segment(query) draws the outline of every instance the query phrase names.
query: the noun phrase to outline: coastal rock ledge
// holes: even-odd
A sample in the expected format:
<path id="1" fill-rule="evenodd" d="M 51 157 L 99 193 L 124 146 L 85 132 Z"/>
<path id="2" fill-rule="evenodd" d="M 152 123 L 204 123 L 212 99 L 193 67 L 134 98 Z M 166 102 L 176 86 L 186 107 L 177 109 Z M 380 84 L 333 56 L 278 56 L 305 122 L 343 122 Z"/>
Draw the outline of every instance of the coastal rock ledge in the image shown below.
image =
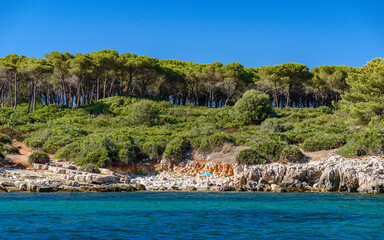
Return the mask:
<path id="1" fill-rule="evenodd" d="M 261 191 L 284 192 L 307 192 L 311 191 L 322 192 L 351 192 L 384 193 L 384 156 L 373 156 L 351 159 L 347 159 L 337 155 L 332 155 L 322 160 L 310 161 L 303 163 L 275 163 L 255 165 L 250 165 L 216 162 L 188 160 L 176 164 L 171 168 L 165 169 L 158 173 L 150 172 L 137 175 L 120 175 L 108 169 L 99 169 L 99 174 L 81 171 L 74 165 L 51 162 L 47 164 L 33 164 L 33 169 L 20 169 L 5 167 L 0 167 L 0 191 L 7 192 L 18 192 L 22 191 L 35 192 L 50 192 L 54 191 L 73 192 L 102 192 L 125 191 L 142 191 L 146 190 L 159 191 L 194 191 L 199 190 L 208 191 Z M 208 177 L 198 177 L 203 172 L 213 173 Z"/>
<path id="2" fill-rule="evenodd" d="M 41 164 L 33 164 L 33 171 L 29 170 L 19 169 L 4 167 L 0 167 L 0 192 L 84 192 L 111 192 L 134 191 L 141 191 L 146 190 L 144 185 L 130 183 L 131 179 L 129 176 L 123 176 L 118 174 L 107 172 L 107 174 L 98 174 L 81 171 L 76 170 L 74 166 L 51 166 L 53 165 L 58 165 L 52 162 L 51 165 Z"/>
<path id="3" fill-rule="evenodd" d="M 233 183 L 232 186 L 239 189 L 244 189 L 252 191 L 268 191 L 285 192 L 296 191 L 347 192 L 384 193 L 384 158 L 377 156 L 372 156 L 359 159 L 346 159 L 340 156 L 330 156 L 327 160 L 317 161 L 311 161 L 306 163 L 294 164 L 290 165 L 278 163 L 274 163 L 262 165 L 237 165 L 234 169 Z"/>

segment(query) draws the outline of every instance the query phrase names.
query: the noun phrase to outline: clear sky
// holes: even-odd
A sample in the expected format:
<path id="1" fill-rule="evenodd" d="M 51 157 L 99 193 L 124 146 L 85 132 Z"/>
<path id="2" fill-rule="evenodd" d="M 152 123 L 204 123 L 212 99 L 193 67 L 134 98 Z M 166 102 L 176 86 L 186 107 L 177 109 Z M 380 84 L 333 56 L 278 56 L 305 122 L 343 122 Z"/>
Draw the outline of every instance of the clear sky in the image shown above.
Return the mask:
<path id="1" fill-rule="evenodd" d="M 310 68 L 321 65 L 338 65 L 361 66 L 374 57 L 384 57 L 384 0 L 342 1 L 328 0 L 244 1 L 181 0 L 177 1 L 145 0 L 126 1 L 100 0 L 62 0 L 36 1 L 0 0 L 0 58 L 10 53 L 23 54 L 29 57 L 43 57 L 45 53 L 53 51 L 86 52 L 91 52 L 103 49 L 116 49 L 119 53 L 128 52 L 163 59 L 175 59 L 205 63 L 219 61 L 224 63 L 239 62 L 247 67 L 278 64 L 286 62 L 304 63 Z"/>

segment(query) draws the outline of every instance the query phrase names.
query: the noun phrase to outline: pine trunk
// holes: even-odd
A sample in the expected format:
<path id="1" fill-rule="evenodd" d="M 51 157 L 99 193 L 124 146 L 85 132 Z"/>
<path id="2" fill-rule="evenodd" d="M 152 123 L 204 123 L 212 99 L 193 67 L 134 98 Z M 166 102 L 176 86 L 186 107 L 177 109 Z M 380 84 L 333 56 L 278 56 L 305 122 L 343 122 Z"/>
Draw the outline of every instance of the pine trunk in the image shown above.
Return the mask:
<path id="1" fill-rule="evenodd" d="M 37 89 L 36 85 L 37 85 L 35 82 L 33 89 L 33 111 L 37 110 L 36 109 L 36 91 Z"/>

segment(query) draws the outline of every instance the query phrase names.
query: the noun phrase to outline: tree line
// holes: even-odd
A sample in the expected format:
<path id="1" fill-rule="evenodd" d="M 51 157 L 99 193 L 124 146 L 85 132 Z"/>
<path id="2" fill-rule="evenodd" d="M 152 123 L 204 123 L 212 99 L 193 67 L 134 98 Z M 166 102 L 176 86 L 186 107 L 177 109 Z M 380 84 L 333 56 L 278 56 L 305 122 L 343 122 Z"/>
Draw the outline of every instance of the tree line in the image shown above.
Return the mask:
<path id="1" fill-rule="evenodd" d="M 40 102 L 46 105 L 53 104 L 59 104 L 71 107 L 90 104 L 107 97 L 121 94 L 148 96 L 181 105 L 190 104 L 212 107 L 220 107 L 234 104 L 246 90 L 257 89 L 268 94 L 273 105 L 277 107 L 305 107 L 332 106 L 332 101 L 338 102 L 344 93 L 350 89 L 346 80 L 349 74 L 358 72 L 360 68 L 355 68 L 343 66 L 320 66 L 309 70 L 306 65 L 295 63 L 285 63 L 279 65 L 247 68 L 239 63 L 224 64 L 217 62 L 206 64 L 201 64 L 176 60 L 163 60 L 127 53 L 118 54 L 118 51 L 105 49 L 91 53 L 78 53 L 74 55 L 68 52 L 62 53 L 57 51 L 45 54 L 44 58 L 28 58 L 23 55 L 10 54 L 0 59 L 0 98 L 1 106 L 16 109 L 19 103 L 28 103 L 28 113 L 36 108 L 36 102 Z"/>

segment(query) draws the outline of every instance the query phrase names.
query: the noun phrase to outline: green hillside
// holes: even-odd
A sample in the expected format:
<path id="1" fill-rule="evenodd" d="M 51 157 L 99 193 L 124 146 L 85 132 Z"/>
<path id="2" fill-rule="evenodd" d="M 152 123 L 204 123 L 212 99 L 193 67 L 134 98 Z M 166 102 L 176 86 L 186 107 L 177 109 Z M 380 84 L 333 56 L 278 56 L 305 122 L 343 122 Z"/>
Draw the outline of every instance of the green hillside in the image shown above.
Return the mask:
<path id="1" fill-rule="evenodd" d="M 23 141 L 30 147 L 85 166 L 107 166 L 114 163 L 135 163 L 147 158 L 158 159 L 165 157 L 178 161 L 182 160 L 186 154 L 196 151 L 202 155 L 236 146 L 249 146 L 237 156 L 237 161 L 250 164 L 278 161 L 287 162 L 298 162 L 304 154 L 300 151 L 314 151 L 340 148 L 337 152 L 347 157 L 382 153 L 384 148 L 384 128 L 383 124 L 384 104 L 384 61 L 378 57 L 360 68 L 324 66 L 310 70 L 301 64 L 288 64 L 246 69 L 240 65 L 200 64 L 169 60 L 158 60 L 126 54 L 117 55 L 108 51 L 101 51 L 91 55 L 61 55 L 55 52 L 47 56 L 47 60 L 25 59 L 15 55 L 1 59 L 0 69 L 2 82 L 0 117 L 1 131 L 0 137 L 3 153 L 18 151 L 8 145 L 12 139 Z M 161 94 L 161 81 L 171 83 L 172 78 L 178 83 Z M 179 94 L 175 92 L 181 85 L 184 92 Z M 141 86 L 144 91 L 135 92 Z M 202 91 L 193 92 L 194 87 Z M 109 59 L 111 53 L 116 59 Z"/>

